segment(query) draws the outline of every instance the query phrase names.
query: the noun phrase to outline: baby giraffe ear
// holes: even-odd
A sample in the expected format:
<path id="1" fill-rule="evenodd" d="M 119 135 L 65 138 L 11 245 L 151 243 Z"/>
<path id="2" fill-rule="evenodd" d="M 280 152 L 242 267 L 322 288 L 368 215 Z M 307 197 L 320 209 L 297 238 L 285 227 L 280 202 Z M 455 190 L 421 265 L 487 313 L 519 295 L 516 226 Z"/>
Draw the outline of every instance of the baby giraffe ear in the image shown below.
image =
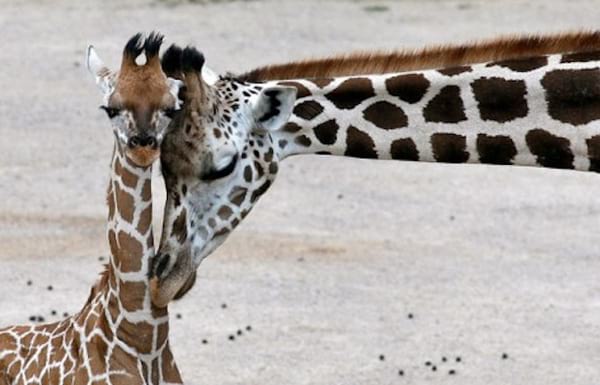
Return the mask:
<path id="1" fill-rule="evenodd" d="M 88 70 L 94 77 L 96 83 L 106 98 L 114 91 L 114 82 L 115 77 L 112 71 L 106 67 L 95 51 L 94 46 L 87 46 L 85 63 Z"/>
<path id="2" fill-rule="evenodd" d="M 280 129 L 286 124 L 290 117 L 296 100 L 297 91 L 295 87 L 277 86 L 271 86 L 263 89 L 255 101 L 252 108 L 254 117 L 258 130 L 267 131 L 274 131 Z"/>

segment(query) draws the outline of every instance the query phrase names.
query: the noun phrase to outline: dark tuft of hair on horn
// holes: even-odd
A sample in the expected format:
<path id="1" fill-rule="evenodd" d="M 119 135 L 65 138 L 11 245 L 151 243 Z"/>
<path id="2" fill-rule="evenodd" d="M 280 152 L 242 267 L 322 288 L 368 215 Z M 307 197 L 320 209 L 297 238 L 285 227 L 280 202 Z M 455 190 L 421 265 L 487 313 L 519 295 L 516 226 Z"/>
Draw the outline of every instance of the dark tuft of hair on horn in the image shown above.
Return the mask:
<path id="1" fill-rule="evenodd" d="M 145 44 L 142 39 L 142 33 L 138 33 L 131 37 L 126 44 L 124 50 L 124 56 L 126 56 L 133 60 L 134 60 L 141 54 L 144 49 Z"/>
<path id="2" fill-rule="evenodd" d="M 157 56 L 158 54 L 164 38 L 164 36 L 156 31 L 152 31 L 149 35 L 145 40 L 144 46 L 145 54 L 148 59 Z"/>
<path id="3" fill-rule="evenodd" d="M 162 69 L 165 74 L 170 77 L 178 78 L 178 77 L 182 70 L 182 61 L 183 49 L 173 43 L 164 53 L 161 62 Z"/>
<path id="4" fill-rule="evenodd" d="M 182 66 L 184 72 L 192 72 L 194 71 L 199 72 L 201 71 L 205 61 L 204 55 L 200 52 L 194 47 L 187 46 L 183 51 L 182 58 Z"/>

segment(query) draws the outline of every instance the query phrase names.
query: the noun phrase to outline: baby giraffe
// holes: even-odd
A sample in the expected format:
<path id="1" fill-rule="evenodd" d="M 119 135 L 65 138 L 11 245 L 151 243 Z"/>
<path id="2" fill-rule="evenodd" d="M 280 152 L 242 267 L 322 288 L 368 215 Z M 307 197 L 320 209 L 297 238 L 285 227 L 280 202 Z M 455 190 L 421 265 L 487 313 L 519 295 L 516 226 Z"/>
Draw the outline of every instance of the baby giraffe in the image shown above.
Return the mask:
<path id="1" fill-rule="evenodd" d="M 104 109 L 112 123 L 115 141 L 107 196 L 108 208 L 108 238 L 111 253 L 110 260 L 80 312 L 60 322 L 36 326 L 15 326 L 0 330 L 0 385 L 92 385 L 178 384 L 182 382 L 169 347 L 169 321 L 166 307 L 158 308 L 150 301 L 148 276 L 150 261 L 154 254 L 152 224 L 151 165 L 159 155 L 159 147 L 172 113 L 179 107 L 178 94 L 179 82 L 163 75 L 158 57 L 162 36 L 152 33 L 145 40 L 137 33 L 125 46 L 120 72 L 113 72 L 104 66 L 91 46 L 87 50 L 86 63 L 104 94 Z M 137 65 L 135 59 L 143 53 L 147 56 L 145 65 Z"/>
<path id="2" fill-rule="evenodd" d="M 322 154 L 388 160 L 535 166 L 600 172 L 600 32 L 547 36 L 531 36 L 503 39 L 468 45 L 429 48 L 422 51 L 349 55 L 339 57 L 260 68 L 238 77 L 215 77 L 206 67 L 200 54 L 189 49 L 183 52 L 183 72 L 178 74 L 179 50 L 169 49 L 163 59 L 163 70 L 185 79 L 187 100 L 163 146 L 162 163 L 168 192 L 161 246 L 152 270 L 152 297 L 156 305 L 163 305 L 191 286 L 196 267 L 230 234 L 272 184 L 282 160 L 295 154 Z"/>

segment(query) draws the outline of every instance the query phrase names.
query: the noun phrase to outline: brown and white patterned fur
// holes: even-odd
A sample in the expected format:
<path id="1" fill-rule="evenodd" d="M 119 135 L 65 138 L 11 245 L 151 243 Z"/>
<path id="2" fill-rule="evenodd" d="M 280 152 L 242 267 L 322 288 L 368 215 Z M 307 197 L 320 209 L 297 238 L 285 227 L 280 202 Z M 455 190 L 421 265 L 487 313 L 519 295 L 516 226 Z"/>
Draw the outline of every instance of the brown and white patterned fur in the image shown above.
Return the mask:
<path id="1" fill-rule="evenodd" d="M 169 331 L 168 313 L 166 308 L 157 308 L 150 299 L 148 275 L 150 260 L 154 255 L 152 224 L 151 169 L 148 159 L 157 155 L 151 145 L 131 145 L 121 139 L 120 126 L 115 125 L 115 142 L 107 198 L 109 210 L 108 223 L 108 237 L 111 252 L 110 261 L 94 286 L 85 305 L 80 312 L 59 322 L 34 326 L 15 326 L 0 330 L 0 385 L 29 385 L 178 384 L 182 382 L 169 347 L 168 335 Z M 107 100 L 121 94 L 122 105 L 134 105 L 124 97 L 123 88 L 145 88 L 134 83 L 145 82 L 147 78 L 134 76 L 123 66 L 120 75 L 114 74 L 102 65 L 94 67 L 100 63 L 94 50 L 88 49 L 88 60 L 94 60 L 90 68 L 95 76 L 104 77 L 99 83 L 112 82 Z M 149 134 L 155 130 L 136 121 L 127 133 L 132 137 Z M 156 79 L 162 77 L 162 90 L 168 93 L 167 80 L 159 66 L 154 65 Z M 177 98 L 165 95 L 153 95 L 170 100 L 165 107 L 175 108 Z M 152 34 L 146 41 L 145 45 L 160 44 L 160 37 Z M 142 46 L 143 42 L 138 35 L 128 45 Z M 146 89 L 150 93 L 157 90 Z M 145 108 L 141 102 L 138 107 Z M 156 125 L 156 129 L 165 129 Z"/>
<path id="2" fill-rule="evenodd" d="M 222 77 L 215 81 L 205 76 L 205 83 L 191 84 L 185 75 L 189 95 L 195 86 L 204 96 L 201 102 L 186 104 L 172 134 L 165 141 L 162 161 L 167 177 L 168 194 L 163 235 L 157 259 L 162 261 L 163 268 L 153 270 L 157 291 L 152 293 L 158 303 L 164 303 L 183 287 L 187 289 L 194 268 L 223 241 L 248 213 L 275 178 L 280 161 L 293 154 L 327 154 L 365 158 L 457 163 L 480 163 L 533 166 L 600 171 L 600 33 L 501 40 L 472 46 L 465 46 L 433 49 L 440 57 L 427 50 L 417 53 L 431 62 L 453 65 L 447 68 L 384 73 L 395 65 L 379 57 L 386 65 L 374 64 L 375 75 L 359 75 L 343 63 L 328 67 L 318 60 L 312 66 L 322 66 L 323 78 L 283 80 L 288 72 L 296 76 L 303 71 L 312 74 L 319 71 L 309 64 L 274 67 L 253 71 L 239 78 Z M 282 128 L 261 129 L 248 105 L 253 105 L 269 88 L 289 85 L 298 91 L 290 121 Z M 285 116 L 291 108 L 289 100 L 274 94 L 270 114 Z M 479 65 L 462 62 L 473 57 L 483 60 Z M 480 50 L 482 46 L 489 47 L 489 56 Z M 358 66 L 368 72 L 368 62 Z M 409 61 L 418 62 L 418 58 L 408 55 Z M 205 179 L 211 173 L 219 177 Z M 396 66 L 405 69 L 402 61 Z"/>

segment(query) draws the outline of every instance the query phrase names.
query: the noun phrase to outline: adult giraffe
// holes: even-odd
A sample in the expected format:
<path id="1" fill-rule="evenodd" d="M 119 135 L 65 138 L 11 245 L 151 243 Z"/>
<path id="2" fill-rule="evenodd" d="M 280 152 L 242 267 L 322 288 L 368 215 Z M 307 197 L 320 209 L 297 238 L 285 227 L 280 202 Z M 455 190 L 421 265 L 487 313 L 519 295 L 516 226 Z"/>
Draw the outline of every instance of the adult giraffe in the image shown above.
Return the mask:
<path id="1" fill-rule="evenodd" d="M 161 246 L 153 268 L 152 295 L 156 304 L 165 304 L 184 287 L 202 260 L 221 243 L 249 212 L 259 197 L 268 189 L 276 175 L 279 161 L 296 154 L 326 154 L 366 158 L 457 163 L 481 163 L 533 166 L 600 171 L 600 32 L 509 38 L 470 45 L 431 48 L 411 53 L 361 54 L 260 68 L 237 77 L 213 77 L 207 69 L 200 54 L 187 50 L 183 54 L 183 74 L 177 74 L 178 50 L 169 50 L 163 61 L 164 69 L 185 80 L 189 100 L 164 143 L 162 161 L 168 192 Z"/>
<path id="2" fill-rule="evenodd" d="M 110 260 L 80 312 L 60 322 L 34 326 L 15 326 L 0 330 L 0 385 L 64 385 L 178 384 L 182 382 L 169 347 L 169 326 L 167 309 L 157 307 L 150 301 L 148 275 L 150 260 L 154 255 L 152 224 L 151 164 L 159 155 L 159 144 L 170 119 L 166 116 L 178 108 L 179 82 L 166 77 L 160 67 L 158 53 L 163 37 L 153 33 L 145 40 L 137 33 L 125 46 L 120 72 L 113 72 L 103 65 L 92 46 L 88 47 L 86 63 L 104 94 L 104 109 L 111 120 L 115 139 L 107 197 L 109 210 L 107 234 L 111 252 Z M 145 65 L 137 65 L 135 60 L 143 52 L 146 57 Z"/>

